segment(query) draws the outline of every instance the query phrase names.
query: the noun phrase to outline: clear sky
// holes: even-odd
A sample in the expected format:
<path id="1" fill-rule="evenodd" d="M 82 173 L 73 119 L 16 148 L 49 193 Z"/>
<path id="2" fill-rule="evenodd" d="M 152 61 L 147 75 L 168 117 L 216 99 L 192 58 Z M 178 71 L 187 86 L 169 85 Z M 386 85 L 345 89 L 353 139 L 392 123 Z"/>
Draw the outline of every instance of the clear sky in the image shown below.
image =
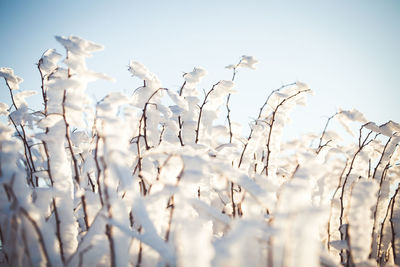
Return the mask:
<path id="1" fill-rule="evenodd" d="M 134 59 L 143 63 L 162 80 L 164 87 L 177 88 L 181 85 L 183 72 L 192 70 L 194 66 L 202 66 L 210 73 L 199 88 L 207 89 L 219 79 L 230 79 L 232 73 L 223 67 L 239 60 L 242 55 L 252 55 L 260 61 L 256 71 L 241 69 L 236 78 L 238 94 L 232 96 L 232 119 L 246 125 L 253 118 L 271 90 L 283 84 L 298 80 L 308 83 L 316 94 L 309 98 L 308 106 L 296 109 L 292 117 L 293 123 L 288 129 L 290 133 L 322 130 L 326 117 L 333 114 L 338 107 L 359 109 L 368 119 L 380 124 L 390 120 L 400 122 L 400 1 L 339 0 L 331 1 L 233 1 L 174 1 L 107 1 L 103 0 L 89 1 L 44 1 L 0 0 L 0 66 L 13 68 L 16 74 L 26 80 L 20 85 L 23 90 L 40 90 L 40 81 L 35 64 L 47 48 L 56 48 L 60 53 L 64 53 L 63 48 L 54 40 L 54 35 L 75 35 L 105 45 L 105 51 L 97 53 L 88 61 L 89 68 L 106 73 L 115 78 L 116 82 L 96 82 L 90 85 L 89 93 L 99 100 L 109 91 L 122 91 L 129 93 L 140 84 L 126 71 L 129 60 Z M 9 96 L 4 83 L 0 81 L 0 101 L 10 104 Z"/>

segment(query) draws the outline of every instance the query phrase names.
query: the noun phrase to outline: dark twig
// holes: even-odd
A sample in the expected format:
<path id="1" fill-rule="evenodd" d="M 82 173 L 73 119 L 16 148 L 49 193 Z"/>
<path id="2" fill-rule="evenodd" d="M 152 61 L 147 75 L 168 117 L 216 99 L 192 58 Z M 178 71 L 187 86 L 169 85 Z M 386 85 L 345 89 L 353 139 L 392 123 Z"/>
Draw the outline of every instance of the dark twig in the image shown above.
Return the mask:
<path id="1" fill-rule="evenodd" d="M 382 258 L 382 256 L 381 254 L 385 252 L 383 251 L 382 250 L 382 239 L 384 232 L 384 226 L 388 219 L 392 217 L 393 209 L 393 203 L 398 192 L 399 188 L 399 186 L 390 200 L 383 220 L 381 229 L 380 230 L 380 237 L 379 242 L 377 248 L 377 253 L 376 258 L 378 265 Z M 390 220 L 390 225 L 392 233 L 392 242 L 393 240 L 393 232 L 392 223 Z M 392 243 L 392 248 L 394 245 L 394 243 Z"/>
<path id="2" fill-rule="evenodd" d="M 171 229 L 173 215 L 175 206 L 174 199 L 174 195 L 172 195 L 168 201 L 167 206 L 167 208 L 170 208 L 170 212 L 168 222 L 168 224 L 165 236 L 165 241 L 168 242 Z M 182 168 L 180 172 L 177 177 L 176 185 L 174 186 L 178 187 L 178 185 L 184 173 L 184 164 L 182 161 Z M 165 161 L 167 162 L 170 158 L 170 157 Z"/>
<path id="3" fill-rule="evenodd" d="M 66 111 L 65 104 L 66 100 L 67 92 L 65 89 L 64 91 L 62 103 L 63 118 L 65 125 L 65 136 L 67 140 L 70 153 L 73 163 L 74 171 L 75 175 L 74 178 L 78 186 L 80 183 L 80 177 L 78 167 L 78 162 L 75 156 L 73 149 L 73 147 L 70 135 L 69 123 L 67 122 L 66 115 Z"/>
<path id="4" fill-rule="evenodd" d="M 101 173 L 102 175 L 102 170 L 100 166 L 99 159 L 99 146 L 100 138 L 98 134 L 95 136 L 97 137 L 96 140 L 95 154 L 94 158 L 96 166 L 97 172 L 97 177 L 96 182 L 97 180 L 97 185 L 99 197 L 100 202 L 102 207 L 104 206 L 104 203 L 102 193 L 102 189 L 100 181 Z"/>
<path id="5" fill-rule="evenodd" d="M 182 132 L 183 122 L 181 117 L 179 114 L 178 118 L 178 122 L 179 130 L 178 136 L 181 146 L 184 146 L 183 138 L 182 136 Z M 182 96 L 183 94 L 183 90 L 186 84 L 186 80 L 182 85 L 179 91 L 179 96 Z"/>
<path id="6" fill-rule="evenodd" d="M 59 245 L 61 257 L 62 262 L 65 264 L 66 260 L 64 250 L 64 246 L 61 235 L 61 222 L 59 216 L 58 210 L 55 197 L 53 197 L 53 204 L 54 212 L 56 223 L 56 235 Z"/>
<path id="7" fill-rule="evenodd" d="M 210 90 L 205 94 L 205 97 L 202 104 L 199 107 L 199 114 L 197 122 L 197 127 L 195 131 L 196 133 L 195 143 L 197 144 L 199 140 L 199 136 L 201 120 L 203 109 L 205 105 L 207 102 L 209 95 L 213 92 L 215 88 L 219 83 L 219 82 L 215 84 L 214 84 Z"/>
<path id="8" fill-rule="evenodd" d="M 394 261 L 396 264 L 398 263 L 397 258 L 396 245 L 396 239 L 397 241 L 399 240 L 398 237 L 396 238 L 396 234 L 394 225 L 393 221 L 394 221 L 393 217 L 395 201 L 400 189 L 400 184 L 399 184 L 393 197 L 393 199 L 391 207 L 390 220 L 390 224 L 392 236 L 391 235 L 392 248 L 392 252 L 394 260 Z"/>
<path id="9" fill-rule="evenodd" d="M 328 118 L 322 133 L 319 139 L 319 143 L 317 148 L 316 153 L 319 154 L 323 147 L 327 146 L 332 140 L 329 140 L 322 144 L 324 136 L 325 136 L 327 129 L 328 126 L 330 122 L 335 116 L 339 114 L 337 111 L 336 113 L 331 116 Z"/>
<path id="10" fill-rule="evenodd" d="M 9 115 L 10 120 L 12 123 L 15 129 L 17 134 L 20 138 L 22 141 L 24 145 L 24 149 L 26 161 L 29 171 L 30 181 L 33 187 L 34 187 L 32 172 L 36 172 L 36 171 L 32 155 L 31 147 L 29 146 L 25 129 L 23 124 L 21 122 L 19 125 L 21 129 L 22 133 L 19 130 L 11 115 Z M 14 106 L 15 110 L 18 110 L 18 106 L 17 106 L 14 98 L 13 91 L 7 80 L 5 78 L 6 86 L 8 87 L 12 103 L 13 107 Z M 36 176 L 36 186 L 38 186 L 38 179 Z"/>
<path id="11" fill-rule="evenodd" d="M 234 199 L 234 184 L 232 181 L 230 184 L 230 194 L 231 198 L 232 210 L 232 217 L 235 218 L 236 216 L 236 205 Z"/>
<path id="12" fill-rule="evenodd" d="M 148 145 L 147 130 L 147 111 L 148 105 L 152 104 L 156 106 L 156 104 L 150 103 L 151 100 L 159 91 L 164 90 L 168 90 L 165 88 L 158 88 L 157 90 L 152 93 L 152 94 L 146 102 L 142 111 L 142 116 L 139 123 L 139 134 L 138 138 L 141 136 L 142 136 L 145 142 L 146 150 L 149 150 L 150 148 L 149 143 Z M 143 135 L 141 135 L 141 129 L 142 123 L 143 121 Z"/>
<path id="13" fill-rule="evenodd" d="M 22 215 L 23 214 L 25 216 L 32 225 L 34 228 L 38 236 L 39 242 L 39 244 L 44 254 L 47 264 L 48 267 L 51 267 L 52 265 L 50 261 L 49 255 L 44 241 L 43 235 L 37 223 L 22 206 L 19 209 Z"/>
<path id="14" fill-rule="evenodd" d="M 345 165 L 339 177 L 338 185 L 337 186 L 335 190 L 333 195 L 332 196 L 330 208 L 329 217 L 327 228 L 328 238 L 327 243 L 327 247 L 329 251 L 330 248 L 330 239 L 331 237 L 330 232 L 331 224 L 332 210 L 334 205 L 334 201 L 336 194 L 340 188 L 341 187 L 342 179 L 344 173 L 348 165 L 348 161 L 346 161 Z"/>
<path id="15" fill-rule="evenodd" d="M 272 91 L 268 96 L 266 100 L 262 106 L 260 107 L 258 116 L 256 120 L 255 121 L 255 125 L 258 125 L 259 121 L 261 120 L 262 114 L 269 101 L 269 100 L 274 93 L 278 92 L 283 89 L 290 86 L 297 84 L 295 83 L 290 83 L 292 84 L 283 85 L 279 88 Z M 238 164 L 238 168 L 240 168 L 241 164 L 242 164 L 245 152 L 252 137 L 254 132 L 254 130 L 252 127 L 251 129 L 246 142 L 241 153 L 240 159 Z"/>
<path id="16" fill-rule="evenodd" d="M 229 130 L 229 143 L 232 143 L 233 134 L 232 131 L 232 127 L 230 115 L 231 111 L 229 105 L 231 94 L 230 92 L 227 97 L 226 104 L 227 114 L 227 118 Z M 242 58 L 233 68 L 233 72 L 231 81 L 233 82 L 235 80 L 236 72 L 237 74 L 237 69 L 242 61 L 244 59 Z"/>
<path id="17" fill-rule="evenodd" d="M 88 252 L 88 251 L 94 246 L 90 245 L 88 246 L 79 253 L 79 260 L 78 267 L 80 267 L 84 266 L 83 263 L 83 258 L 84 254 Z"/>
<path id="18" fill-rule="evenodd" d="M 357 156 L 365 146 L 366 146 L 374 139 L 371 139 L 367 141 L 372 132 L 373 131 L 370 131 L 362 142 L 361 138 L 362 140 L 362 130 L 365 126 L 366 125 L 362 125 L 359 131 L 360 132 L 359 139 L 359 147 L 352 157 L 347 174 L 344 178 L 343 183 L 341 190 L 340 201 L 340 207 L 339 224 L 341 228 L 343 226 L 344 204 L 344 198 L 345 188 L 347 184 L 348 180 L 353 168 L 353 166 Z M 349 256 L 351 256 L 347 252 L 342 250 L 340 254 L 341 254 L 341 259 L 342 263 L 344 262 L 346 258 L 350 260 Z M 347 237 L 343 231 L 340 231 L 341 240 L 347 240 L 348 243 L 348 241 Z"/>
<path id="19" fill-rule="evenodd" d="M 264 168 L 266 176 L 268 176 L 269 172 L 268 174 L 269 163 L 271 151 L 270 147 L 271 143 L 271 138 L 275 121 L 276 115 L 278 112 L 279 108 L 283 106 L 284 103 L 302 93 L 308 92 L 312 89 L 305 89 L 307 90 L 302 90 L 290 96 L 285 98 L 277 105 L 272 113 L 272 115 L 270 123 L 269 122 L 270 128 L 268 133 L 268 137 L 266 147 L 267 151 L 265 164 Z"/>
<path id="20" fill-rule="evenodd" d="M 369 257 L 370 258 L 372 258 L 374 251 L 374 238 L 376 234 L 375 231 L 378 223 L 377 220 L 377 214 L 381 197 L 381 192 L 383 183 L 385 176 L 390 160 L 393 155 L 394 154 L 391 154 L 388 159 L 387 163 L 382 172 L 379 183 L 379 187 L 377 199 L 376 204 L 374 208 L 373 223 L 372 236 L 371 251 Z M 374 170 L 372 177 L 374 179 L 378 179 L 377 174 L 378 167 L 383 164 L 383 159 L 385 155 L 387 149 L 392 140 L 392 136 L 391 136 L 386 143 L 381 154 L 381 156 Z M 377 235 L 377 240 L 381 240 L 382 236 L 382 235 L 378 236 Z M 380 252 L 380 247 L 377 252 L 377 256 L 379 256 Z M 382 222 L 381 230 L 383 230 L 384 225 Z M 381 243 L 381 241 L 378 242 Z"/>
<path id="21" fill-rule="evenodd" d="M 104 170 L 103 179 L 104 185 L 105 201 L 108 214 L 108 220 L 112 220 L 113 216 L 112 211 L 112 207 L 110 198 L 109 189 L 107 178 L 108 178 L 106 174 L 107 172 L 107 166 L 103 156 L 101 158 L 102 163 Z M 113 236 L 113 228 L 111 224 L 107 222 L 106 226 L 106 230 L 105 232 L 109 242 L 110 253 L 111 267 L 115 267 L 116 265 L 116 259 L 115 242 Z M 105 142 L 104 138 L 103 136 L 103 141 Z"/>

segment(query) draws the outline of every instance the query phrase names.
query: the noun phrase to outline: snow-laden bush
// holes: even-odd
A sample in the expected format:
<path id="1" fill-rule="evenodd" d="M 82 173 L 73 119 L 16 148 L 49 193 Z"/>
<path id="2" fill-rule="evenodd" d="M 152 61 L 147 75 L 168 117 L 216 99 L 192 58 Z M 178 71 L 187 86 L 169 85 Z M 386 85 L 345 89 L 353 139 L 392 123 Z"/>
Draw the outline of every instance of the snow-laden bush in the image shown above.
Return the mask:
<path id="1" fill-rule="evenodd" d="M 233 72 L 232 80 L 220 80 L 202 94 L 195 88 L 207 71 L 198 67 L 183 75 L 183 85 L 176 91 L 162 87 L 161 81 L 140 62 L 130 61 L 129 72 L 144 82 L 130 96 L 120 93 L 111 93 L 95 104 L 85 93 L 88 83 L 97 79 L 111 79 L 104 74 L 88 70 L 84 61 L 95 51 L 101 50 L 103 46 L 75 37 L 55 37 L 66 49 L 65 59 L 53 49 L 47 50 L 37 64 L 41 80 L 42 110 L 32 111 L 25 99 L 36 92 L 19 90 L 20 79 L 10 68 L 0 68 L 0 75 L 7 85 L 0 90 L 10 90 L 11 106 L 0 102 L 0 115 L 8 117 L 8 124 L 0 123 L 0 215 L 1 265 L 26 266 L 323 266 L 348 265 L 368 266 L 400 264 L 400 198 L 399 194 L 400 168 L 400 125 L 391 121 L 381 126 L 369 121 L 357 110 L 340 110 L 329 119 L 321 134 L 310 134 L 289 142 L 282 142 L 281 137 L 291 111 L 295 106 L 304 104 L 311 90 L 305 83 L 296 82 L 272 91 L 260 109 L 257 119 L 251 122 L 248 137 L 242 137 L 239 125 L 231 120 L 229 104 L 236 74 L 240 68 L 254 69 L 257 60 L 250 56 L 243 56 L 239 62 L 228 66 Z M 331 131 L 329 125 L 330 120 L 338 120 L 350 133 L 357 127 L 353 144 L 340 140 L 341 131 Z M 218 119 L 226 116 L 225 125 L 218 125 Z"/>

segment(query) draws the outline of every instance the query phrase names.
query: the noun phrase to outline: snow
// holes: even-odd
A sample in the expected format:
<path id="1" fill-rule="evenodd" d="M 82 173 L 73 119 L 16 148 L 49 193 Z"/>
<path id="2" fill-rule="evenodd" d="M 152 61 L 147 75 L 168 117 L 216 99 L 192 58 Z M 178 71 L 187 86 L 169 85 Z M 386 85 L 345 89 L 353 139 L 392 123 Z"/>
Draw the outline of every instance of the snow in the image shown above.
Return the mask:
<path id="1" fill-rule="evenodd" d="M 15 90 L 19 89 L 19 84 L 23 82 L 23 79 L 19 77 L 14 74 L 14 70 L 10 68 L 1 67 L 0 70 L 0 77 L 3 77 L 6 81 L 10 87 L 11 90 Z"/>
<path id="2" fill-rule="evenodd" d="M 18 108 L 22 105 L 28 106 L 28 104 L 25 99 L 26 98 L 37 94 L 37 92 L 32 90 L 28 91 L 24 91 L 17 93 L 14 95 L 14 99 L 15 103 Z"/>
<path id="3" fill-rule="evenodd" d="M 5 115 L 7 116 L 9 114 L 8 111 L 9 108 L 7 104 L 5 103 L 0 102 L 0 117 L 1 115 Z"/>
<path id="4" fill-rule="evenodd" d="M 76 36 L 71 36 L 67 37 L 63 36 L 55 36 L 55 39 L 69 51 L 74 54 L 79 55 L 86 56 L 90 56 L 90 53 L 103 50 L 104 48 L 103 46 L 90 41 L 88 41 Z"/>
<path id="5" fill-rule="evenodd" d="M 242 137 L 241 125 L 233 121 L 229 127 L 226 118 L 226 99 L 234 91 L 234 81 L 224 80 L 209 86 L 209 94 L 203 95 L 196 87 L 208 72 L 200 66 L 178 78 L 178 88 L 162 88 L 160 80 L 142 63 L 131 60 L 127 74 L 138 78 L 140 85 L 131 96 L 121 92 L 112 92 L 95 102 L 86 92 L 88 82 L 98 79 L 111 79 L 107 75 L 87 69 L 86 58 L 104 47 L 78 37 L 57 36 L 56 40 L 67 49 L 64 57 L 51 48 L 43 54 L 40 62 L 48 109 L 31 110 L 29 97 L 36 91 L 15 91 L 22 80 L 10 68 L 1 68 L 0 73 L 12 90 L 16 106 L 0 102 L 0 113 L 8 123 L 0 122 L 0 222 L 1 236 L 0 259 L 7 265 L 100 266 L 202 266 L 310 266 L 350 264 L 369 266 L 377 260 L 382 266 L 399 262 L 399 196 L 397 188 L 400 182 L 400 125 L 392 120 L 379 126 L 356 110 L 340 110 L 332 119 L 342 123 L 356 136 L 354 143 L 345 143 L 342 131 L 332 127 L 325 132 L 310 133 L 289 142 L 282 139 L 294 107 L 304 104 L 312 92 L 307 84 L 297 81 L 272 92 L 257 118 L 250 123 L 251 134 Z M 243 56 L 238 64 L 227 66 L 235 72 L 239 68 L 255 69 L 258 62 L 253 56 Z M 366 137 L 366 130 L 380 135 L 372 134 Z"/>
<path id="6" fill-rule="evenodd" d="M 192 72 L 186 73 L 183 76 L 186 82 L 193 84 L 195 84 L 199 83 L 202 78 L 207 75 L 207 71 L 204 68 L 200 67 L 195 67 Z"/>
<path id="7" fill-rule="evenodd" d="M 40 61 L 40 69 L 46 73 L 47 74 L 49 74 L 53 72 L 57 67 L 58 60 L 59 61 L 62 57 L 62 55 L 58 53 L 57 53 L 55 49 L 49 49 L 44 52 Z"/>
<path id="8" fill-rule="evenodd" d="M 370 252 L 372 235 L 373 217 L 371 211 L 372 206 L 376 203 L 376 199 L 378 190 L 378 184 L 373 180 L 366 180 L 362 179 L 357 181 L 352 189 L 349 216 L 349 227 L 350 245 L 352 253 L 352 258 L 355 264 L 361 264 L 368 261 L 368 257 Z"/>

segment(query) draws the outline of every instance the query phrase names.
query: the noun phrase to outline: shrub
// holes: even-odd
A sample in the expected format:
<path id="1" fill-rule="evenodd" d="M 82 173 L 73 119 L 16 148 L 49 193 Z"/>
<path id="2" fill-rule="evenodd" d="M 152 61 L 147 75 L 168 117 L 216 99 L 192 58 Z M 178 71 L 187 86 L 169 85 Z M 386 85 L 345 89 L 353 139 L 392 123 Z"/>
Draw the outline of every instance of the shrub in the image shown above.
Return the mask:
<path id="1" fill-rule="evenodd" d="M 242 68 L 255 68 L 256 59 L 244 55 L 237 64 L 229 65 L 233 75 L 230 81 L 220 80 L 202 95 L 195 87 L 207 72 L 200 67 L 184 74 L 182 86 L 177 91 L 162 87 L 158 78 L 139 62 L 130 61 L 129 72 L 144 83 L 130 96 L 117 92 L 111 93 L 95 104 L 85 93 L 87 83 L 97 79 L 111 79 L 104 74 L 86 69 L 85 59 L 103 46 L 75 37 L 55 37 L 67 49 L 63 65 L 59 62 L 62 56 L 53 49 L 47 50 L 36 65 L 41 78 L 41 92 L 44 109 L 33 111 L 24 100 L 36 91 L 19 91 L 21 80 L 9 67 L 0 69 L 11 97 L 11 107 L 0 102 L 0 114 L 8 117 L 8 124 L 0 123 L 0 207 L 1 261 L 3 265 L 28 266 L 81 266 L 85 265 L 134 266 L 314 266 L 400 264 L 400 200 L 399 187 L 400 175 L 399 124 L 391 121 L 381 126 L 369 121 L 357 110 L 340 110 L 328 119 L 322 133 L 305 135 L 293 141 L 281 141 L 282 132 L 293 107 L 304 103 L 311 90 L 305 83 L 297 82 L 273 90 L 259 110 L 258 118 L 251 122 L 248 137 L 242 137 L 238 124 L 231 121 L 229 104 L 237 72 Z M 341 131 L 330 130 L 329 122 L 338 119 L 350 133 L 357 127 L 353 144 L 340 140 Z M 226 115 L 225 125 L 217 125 L 217 119 Z"/>

